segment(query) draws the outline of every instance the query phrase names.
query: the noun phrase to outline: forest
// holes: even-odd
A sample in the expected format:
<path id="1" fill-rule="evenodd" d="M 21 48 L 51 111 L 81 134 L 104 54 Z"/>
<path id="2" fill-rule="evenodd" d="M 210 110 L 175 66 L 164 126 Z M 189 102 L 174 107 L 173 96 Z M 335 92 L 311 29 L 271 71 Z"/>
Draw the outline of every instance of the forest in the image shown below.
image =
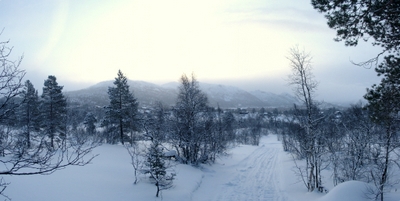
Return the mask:
<path id="1" fill-rule="evenodd" d="M 125 148 L 130 157 L 135 179 L 134 184 L 140 182 L 139 175 L 146 175 L 155 187 L 156 197 L 160 197 L 160 192 L 172 188 L 177 173 L 173 171 L 175 164 L 185 164 L 200 169 L 202 164 L 212 165 L 232 148 L 241 145 L 259 146 L 261 139 L 267 135 L 277 135 L 283 149 L 292 159 L 295 174 L 304 186 L 305 191 L 327 193 L 326 180 L 332 180 L 334 186 L 353 180 L 371 184 L 366 196 L 373 200 L 383 200 L 388 192 L 397 191 L 396 186 L 400 181 L 400 76 L 398 1 L 333 1 L 311 0 L 313 7 L 318 11 L 325 14 L 328 21 L 328 26 L 338 31 L 336 41 L 344 41 L 346 46 L 356 46 L 359 40 L 374 39 L 373 45 L 382 47 L 382 52 L 370 60 L 354 65 L 374 67 L 377 75 L 381 78 L 381 82 L 368 88 L 364 96 L 365 102 L 356 103 L 347 108 L 321 107 L 322 103 L 315 99 L 318 86 L 318 78 L 313 75 L 312 55 L 298 46 L 292 47 L 286 57 L 290 65 L 291 73 L 288 77 L 288 84 L 292 87 L 294 94 L 301 103 L 288 108 L 223 108 L 210 106 L 207 96 L 199 87 L 199 83 L 194 74 L 181 76 L 175 105 L 164 105 L 160 102 L 144 107 L 138 102 L 128 83 L 128 79 L 120 69 L 117 73 L 113 85 L 108 88 L 108 105 L 97 106 L 69 100 L 63 93 L 63 86 L 58 83 L 55 75 L 50 75 L 44 81 L 41 92 L 28 80 L 24 80 L 25 70 L 21 69 L 22 56 L 14 60 L 9 41 L 0 42 L 0 173 L 0 193 L 5 199 L 9 199 L 6 189 L 11 184 L 3 177 L 12 175 L 17 176 L 50 174 L 70 166 L 85 166 L 96 160 L 97 155 L 91 154 L 95 148 L 104 145 L 120 146 Z M 323 177 L 323 171 L 331 171 L 331 179 Z"/>
<path id="2" fill-rule="evenodd" d="M 97 155 L 89 155 L 94 148 L 103 144 L 111 144 L 125 147 L 130 156 L 136 183 L 140 174 L 150 175 L 157 189 L 156 197 L 162 191 L 172 187 L 175 175 L 172 163 L 188 164 L 196 167 L 200 164 L 213 164 L 218 157 L 234 146 L 241 144 L 259 145 L 261 137 L 270 134 L 276 134 L 281 142 L 284 150 L 290 154 L 293 160 L 296 174 L 308 191 L 327 192 L 321 172 L 327 169 L 331 169 L 334 185 L 354 180 L 370 183 L 375 186 L 368 195 L 373 199 L 377 199 L 392 190 L 392 186 L 398 182 L 398 177 L 393 172 L 399 171 L 399 113 L 397 103 L 398 91 L 390 89 L 391 80 L 387 77 L 386 86 L 374 86 L 365 96 L 369 104 L 358 103 L 344 109 L 319 107 L 319 102 L 313 99 L 318 84 L 312 74 L 311 56 L 297 47 L 291 49 L 288 59 L 291 63 L 292 73 L 289 77 L 296 96 L 303 104 L 284 109 L 270 108 L 216 108 L 209 106 L 207 96 L 199 89 L 199 83 L 193 74 L 189 77 L 184 74 L 180 79 L 176 104 L 172 106 L 165 106 L 160 102 L 151 107 L 141 107 L 127 83 L 128 78 L 119 70 L 112 87 L 108 87 L 109 103 L 102 108 L 70 101 L 62 94 L 63 87 L 58 84 L 55 76 L 50 75 L 44 82 L 43 91 L 40 96 L 30 81 L 22 81 L 25 72 L 18 68 L 19 63 L 14 63 L 7 60 L 3 63 L 1 119 L 1 151 L 2 175 L 25 175 L 48 174 L 68 166 L 82 166 L 90 163 Z M 379 68 L 383 71 L 393 65 L 398 65 L 389 57 Z M 2 180 L 2 195 L 8 185 L 7 181 Z M 305 165 L 301 165 L 298 161 L 305 161 Z M 377 95 L 381 90 L 385 93 Z"/>

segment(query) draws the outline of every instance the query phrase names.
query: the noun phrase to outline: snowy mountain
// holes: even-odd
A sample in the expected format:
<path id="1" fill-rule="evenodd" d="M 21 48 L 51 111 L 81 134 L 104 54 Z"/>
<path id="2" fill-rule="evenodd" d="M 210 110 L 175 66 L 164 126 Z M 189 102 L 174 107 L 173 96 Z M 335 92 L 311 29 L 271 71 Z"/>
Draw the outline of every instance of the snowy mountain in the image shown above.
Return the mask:
<path id="1" fill-rule="evenodd" d="M 147 106 L 154 105 L 158 101 L 162 102 L 162 103 L 167 105 L 171 105 L 175 103 L 176 97 L 176 90 L 172 89 L 165 88 L 158 85 L 142 81 L 136 81 L 128 80 L 128 83 L 132 92 L 142 106 Z M 85 89 L 75 91 L 65 92 L 66 96 L 73 102 L 78 102 L 94 104 L 100 106 L 104 106 L 109 104 L 108 88 L 113 86 L 114 81 L 110 80 L 111 81 L 104 81 Z"/>
<path id="2" fill-rule="evenodd" d="M 250 92 L 231 86 L 214 84 L 200 83 L 200 89 L 207 95 L 210 105 L 216 107 L 218 105 L 223 108 L 254 107 L 258 108 L 263 107 L 292 107 L 294 103 L 298 103 L 295 97 L 288 94 L 281 94 L 279 95 L 267 92 L 259 91 L 254 91 Z M 162 85 L 157 85 L 152 83 L 141 81 L 135 81 L 129 80 L 128 83 L 136 98 L 142 106 L 153 106 L 157 101 L 161 102 L 165 105 L 170 106 L 175 104 L 178 91 L 179 82 L 172 82 Z M 65 92 L 70 101 L 93 105 L 104 106 L 109 104 L 109 101 L 107 92 L 109 87 L 113 86 L 113 80 L 108 81 L 104 81 L 85 89 L 75 91 Z"/>
<path id="3" fill-rule="evenodd" d="M 248 92 L 232 86 L 217 85 L 213 84 L 200 83 L 200 89 L 207 94 L 210 104 L 213 106 L 221 105 L 219 106 L 225 108 L 249 107 L 265 107 L 269 105 L 262 101 L 250 93 Z"/>

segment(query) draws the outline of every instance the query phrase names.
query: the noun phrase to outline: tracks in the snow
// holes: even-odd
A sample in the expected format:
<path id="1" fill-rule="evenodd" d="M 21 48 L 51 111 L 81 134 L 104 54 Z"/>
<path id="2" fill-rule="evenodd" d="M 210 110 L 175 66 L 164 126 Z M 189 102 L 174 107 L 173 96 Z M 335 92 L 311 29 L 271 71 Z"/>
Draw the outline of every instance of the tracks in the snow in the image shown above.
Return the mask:
<path id="1" fill-rule="evenodd" d="M 265 144 L 258 147 L 250 154 L 236 164 L 224 167 L 213 174 L 208 175 L 209 179 L 207 182 L 203 182 L 202 185 L 213 185 L 213 188 L 207 187 L 203 188 L 201 192 L 196 192 L 197 195 L 194 197 L 193 201 L 201 200 L 224 201 L 240 201 L 244 200 L 253 201 L 286 201 L 288 200 L 285 193 L 280 190 L 279 185 L 279 167 L 277 167 L 279 159 L 279 152 L 281 151 L 281 147 L 275 145 Z"/>

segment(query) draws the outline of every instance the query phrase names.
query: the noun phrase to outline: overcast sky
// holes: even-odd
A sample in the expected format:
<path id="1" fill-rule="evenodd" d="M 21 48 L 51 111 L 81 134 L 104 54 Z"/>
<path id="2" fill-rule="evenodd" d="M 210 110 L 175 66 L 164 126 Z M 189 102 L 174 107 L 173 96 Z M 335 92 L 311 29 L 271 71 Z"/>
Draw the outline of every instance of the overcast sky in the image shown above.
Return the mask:
<path id="1" fill-rule="evenodd" d="M 64 86 L 64 90 L 73 90 L 87 87 L 101 81 L 114 79 L 119 68 L 129 79 L 146 81 L 160 84 L 178 80 L 183 73 L 190 74 L 194 72 L 200 82 L 214 83 L 232 85 L 247 90 L 261 90 L 276 93 L 291 92 L 291 87 L 287 85 L 287 77 L 290 73 L 289 63 L 286 58 L 290 48 L 296 45 L 310 53 L 313 57 L 314 74 L 319 83 L 317 99 L 328 101 L 356 101 L 361 100 L 366 88 L 380 81 L 373 70 L 355 66 L 349 61 L 361 62 L 374 57 L 380 50 L 364 42 L 358 47 L 345 47 L 343 43 L 334 42 L 335 31 L 329 29 L 323 16 L 312 8 L 309 0 L 210 0 L 194 1 L 180 0 L 176 1 L 91 0 L 0 0 L 0 27 L 5 27 L 0 41 L 10 40 L 10 44 L 14 47 L 13 58 L 24 55 L 24 59 L 21 68 L 27 71 L 26 79 L 30 79 L 34 84 L 36 89 L 41 89 L 48 75 L 56 75 L 59 84 Z"/>

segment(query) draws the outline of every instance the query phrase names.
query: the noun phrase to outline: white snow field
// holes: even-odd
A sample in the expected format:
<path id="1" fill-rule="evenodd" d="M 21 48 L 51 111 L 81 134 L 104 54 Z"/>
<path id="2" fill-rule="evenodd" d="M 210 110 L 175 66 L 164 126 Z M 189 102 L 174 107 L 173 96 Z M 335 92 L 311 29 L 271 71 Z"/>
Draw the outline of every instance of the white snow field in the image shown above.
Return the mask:
<path id="1" fill-rule="evenodd" d="M 343 183 L 334 188 L 328 182 L 326 186 L 331 190 L 329 194 L 312 192 L 307 192 L 304 186 L 295 176 L 293 169 L 293 162 L 288 154 L 283 151 L 281 144 L 277 139 L 276 135 L 269 135 L 262 138 L 260 146 L 241 145 L 229 150 L 227 156 L 221 156 L 214 165 L 202 165 L 198 168 L 179 164 L 175 166 L 176 177 L 173 188 L 162 191 L 160 198 L 155 198 L 156 187 L 148 180 L 148 176 L 142 176 L 140 182 L 134 186 L 133 168 L 130 163 L 130 156 L 123 146 L 115 145 L 102 145 L 94 150 L 94 154 L 100 154 L 89 165 L 82 167 L 69 167 L 49 175 L 21 176 L 4 176 L 5 182 L 11 182 L 4 193 L 14 200 L 64 201 L 129 201 L 163 200 L 168 201 L 281 201 L 363 201 L 368 200 L 364 195 L 365 183 L 352 181 Z M 393 193 L 385 200 L 394 201 L 400 201 L 400 193 Z M 329 173 L 326 177 L 329 179 Z"/>

